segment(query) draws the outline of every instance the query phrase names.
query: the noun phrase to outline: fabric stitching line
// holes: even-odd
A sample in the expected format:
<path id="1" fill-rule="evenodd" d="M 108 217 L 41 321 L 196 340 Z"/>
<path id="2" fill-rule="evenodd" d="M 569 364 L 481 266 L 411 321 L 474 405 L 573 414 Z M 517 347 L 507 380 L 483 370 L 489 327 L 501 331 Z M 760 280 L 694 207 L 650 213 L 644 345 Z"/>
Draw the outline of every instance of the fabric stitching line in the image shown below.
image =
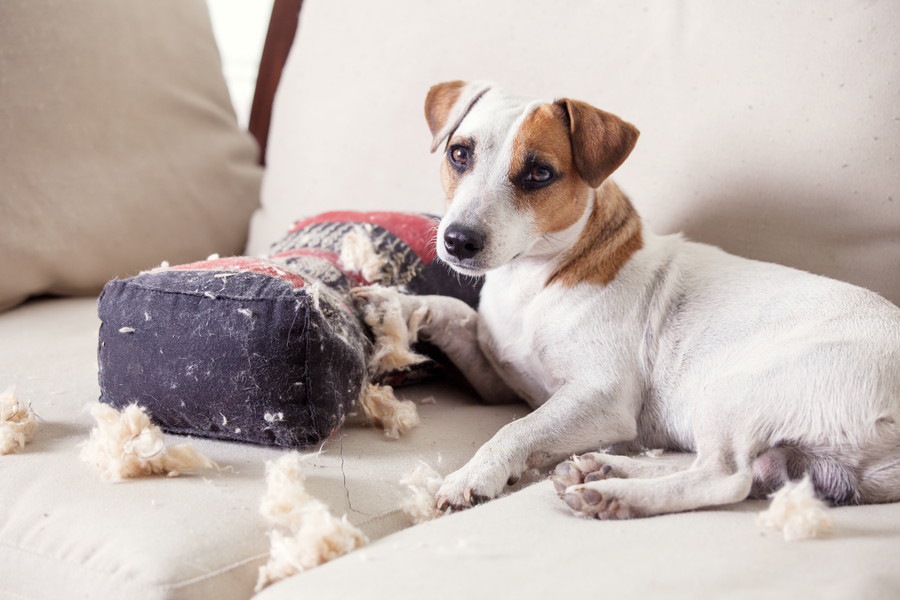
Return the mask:
<path id="1" fill-rule="evenodd" d="M 122 576 L 113 574 L 107 571 L 98 570 L 83 563 L 75 562 L 65 559 L 48 555 L 32 550 L 13 545 L 7 542 L 0 541 L 0 545 L 12 550 L 62 564 L 81 569 L 96 575 L 104 576 L 112 580 L 119 580 L 126 579 Z M 146 582 L 133 582 L 137 587 L 154 588 L 159 587 L 159 585 Z"/>
<path id="2" fill-rule="evenodd" d="M 145 588 L 164 589 L 173 589 L 193 584 L 204 580 L 209 579 L 253 561 L 264 559 L 269 553 L 265 553 L 248 557 L 219 568 L 214 571 L 177 582 L 169 583 L 136 582 L 133 580 L 128 580 L 134 585 Z M 55 557 L 0 541 L 0 545 L 15 551 L 74 567 L 98 575 L 104 576 L 114 581 L 123 579 L 123 576 L 106 571 L 98 570 L 85 564 Z"/>
<path id="3" fill-rule="evenodd" d="M 401 508 L 394 508 L 370 517 L 363 521 L 362 521 L 355 525 L 360 528 L 370 524 L 404 512 Z M 386 537 L 415 526 L 414 523 L 413 525 L 409 525 L 395 532 L 389 533 Z"/>
<path id="4" fill-rule="evenodd" d="M 293 288 L 292 295 L 287 294 L 270 298 L 254 297 L 249 298 L 245 297 L 239 297 L 221 293 L 215 293 L 215 299 L 221 299 L 251 302 L 263 302 L 267 303 L 285 301 L 291 301 L 297 298 L 301 293 L 306 294 L 306 287 L 302 288 Z M 133 281 L 115 280 L 122 283 L 116 285 L 131 286 L 146 291 L 154 292 L 164 294 L 186 296 L 192 298 L 210 298 L 202 293 L 198 293 L 173 290 L 168 290 L 145 285 Z"/>
<path id="5" fill-rule="evenodd" d="M 168 584 L 161 584 L 159 587 L 163 589 L 176 589 L 189 586 L 215 577 L 251 562 L 258 561 L 266 558 L 270 554 L 267 552 L 246 558 L 231 564 L 222 567 L 211 572 L 193 577 L 179 582 Z"/>
<path id="6" fill-rule="evenodd" d="M 303 306 L 304 314 L 304 329 L 305 353 L 304 376 L 305 386 L 304 390 L 308 398 L 313 398 L 313 391 L 311 385 L 312 378 L 310 372 L 310 368 L 312 341 L 311 339 L 313 334 L 312 328 L 311 303 L 307 294 L 305 306 Z M 314 431 L 318 435 L 319 430 L 314 406 L 315 402 L 307 402 L 307 413 Z M 317 331 L 315 335 L 318 337 L 322 334 Z M 316 316 L 322 317 L 321 313 Z"/>

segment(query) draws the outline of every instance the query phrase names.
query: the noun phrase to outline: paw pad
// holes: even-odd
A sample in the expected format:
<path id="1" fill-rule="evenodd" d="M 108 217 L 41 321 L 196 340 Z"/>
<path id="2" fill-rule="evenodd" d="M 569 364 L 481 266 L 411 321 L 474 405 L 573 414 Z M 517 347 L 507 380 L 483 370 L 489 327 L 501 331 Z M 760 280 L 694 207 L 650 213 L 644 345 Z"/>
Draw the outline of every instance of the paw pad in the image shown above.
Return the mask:
<path id="1" fill-rule="evenodd" d="M 570 490 L 563 495 L 563 500 L 571 510 L 579 516 L 600 519 L 626 519 L 633 516 L 629 506 L 617 498 L 604 495 L 599 491 L 590 487 L 583 487 Z"/>
<path id="2" fill-rule="evenodd" d="M 560 463 L 551 474 L 551 479 L 557 492 L 561 495 L 571 486 L 617 477 L 611 466 L 602 462 L 597 453 L 589 453 Z"/>

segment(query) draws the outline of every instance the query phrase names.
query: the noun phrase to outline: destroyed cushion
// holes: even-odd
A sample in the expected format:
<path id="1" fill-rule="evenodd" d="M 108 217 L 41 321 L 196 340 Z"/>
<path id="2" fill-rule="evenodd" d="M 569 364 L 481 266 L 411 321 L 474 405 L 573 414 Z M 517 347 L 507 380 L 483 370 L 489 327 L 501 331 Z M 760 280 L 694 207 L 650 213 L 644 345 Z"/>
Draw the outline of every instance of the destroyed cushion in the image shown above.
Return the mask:
<path id="1" fill-rule="evenodd" d="M 99 357 L 101 401 L 120 408 L 135 402 L 145 407 L 160 426 L 169 432 L 299 448 L 320 442 L 341 425 L 359 397 L 370 375 L 393 385 L 415 381 L 432 372 L 435 364 L 428 360 L 388 374 L 366 368 L 373 351 L 369 333 L 348 296 L 351 287 L 373 283 L 400 286 L 413 293 L 442 293 L 476 304 L 479 282 L 461 282 L 434 259 L 433 241 L 437 220 L 427 215 L 382 212 L 327 213 L 297 222 L 269 259 L 236 257 L 154 269 L 129 279 L 109 281 L 99 300 L 99 314 L 101 319 Z"/>
<path id="2" fill-rule="evenodd" d="M 308 446 L 325 438 L 341 424 L 366 378 L 365 337 L 354 314 L 343 298 L 325 288 L 313 290 L 306 279 L 264 259 L 229 258 L 156 269 L 132 278 L 108 283 L 99 300 L 100 331 L 99 366 L 101 401 L 120 408 L 135 402 L 147 408 L 154 420 L 169 432 L 289 447 Z"/>

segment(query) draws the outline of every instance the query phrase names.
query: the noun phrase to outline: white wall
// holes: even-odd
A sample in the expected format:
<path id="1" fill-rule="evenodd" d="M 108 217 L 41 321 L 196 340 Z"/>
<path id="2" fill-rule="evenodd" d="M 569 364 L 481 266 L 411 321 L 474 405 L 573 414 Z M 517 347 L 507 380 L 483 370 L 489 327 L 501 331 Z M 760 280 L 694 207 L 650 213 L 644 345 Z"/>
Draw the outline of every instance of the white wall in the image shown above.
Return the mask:
<path id="1" fill-rule="evenodd" d="M 260 58 L 274 0 L 207 0 L 214 32 L 222 59 L 224 75 L 229 89 L 239 124 L 246 128 L 249 116 Z"/>

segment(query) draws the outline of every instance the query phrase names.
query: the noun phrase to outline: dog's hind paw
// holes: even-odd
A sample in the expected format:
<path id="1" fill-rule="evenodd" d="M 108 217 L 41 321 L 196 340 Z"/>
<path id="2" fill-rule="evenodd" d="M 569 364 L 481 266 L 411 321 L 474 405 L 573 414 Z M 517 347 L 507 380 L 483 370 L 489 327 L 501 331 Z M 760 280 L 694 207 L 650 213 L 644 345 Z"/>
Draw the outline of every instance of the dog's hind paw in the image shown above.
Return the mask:
<path id="1" fill-rule="evenodd" d="M 557 465 L 551 475 L 551 480 L 557 492 L 562 496 L 570 486 L 617 477 L 611 466 L 603 462 L 601 453 L 593 452 L 572 458 Z"/>
<path id="2" fill-rule="evenodd" d="M 567 490 L 563 496 L 564 503 L 577 515 L 587 518 L 593 518 L 605 520 L 620 519 L 627 519 L 635 516 L 629 506 L 622 500 L 612 495 L 604 494 L 590 486 L 577 486 Z"/>

